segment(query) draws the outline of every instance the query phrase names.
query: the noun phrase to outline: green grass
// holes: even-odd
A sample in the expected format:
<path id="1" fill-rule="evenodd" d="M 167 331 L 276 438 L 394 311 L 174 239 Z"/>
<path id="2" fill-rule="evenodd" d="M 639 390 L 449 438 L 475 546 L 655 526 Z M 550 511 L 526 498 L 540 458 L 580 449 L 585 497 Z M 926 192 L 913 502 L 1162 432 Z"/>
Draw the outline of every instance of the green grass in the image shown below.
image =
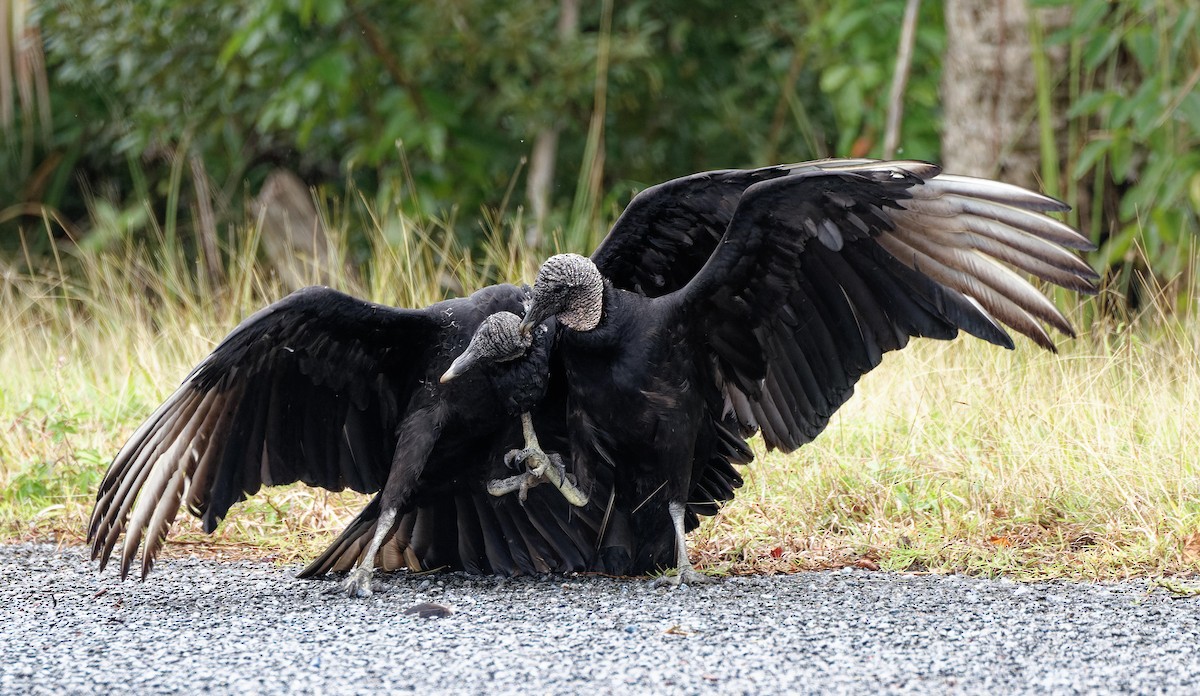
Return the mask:
<path id="1" fill-rule="evenodd" d="M 1036 578 L 1111 578 L 1192 573 L 1200 569 L 1200 402 L 1200 325 L 1157 316 L 1133 329 L 1096 326 L 1053 356 L 1022 340 L 1015 351 L 1004 351 L 971 339 L 948 343 L 916 341 L 871 373 L 817 441 L 790 455 L 760 451 L 736 500 L 691 536 L 693 557 L 711 572 L 776 572 L 843 566 Z M 227 267 L 227 281 L 214 291 L 193 277 L 192 264 L 139 250 L 61 261 L 62 268 L 35 274 L 6 271 L 0 307 L 0 540 L 41 539 L 81 544 L 92 497 L 109 459 L 139 423 L 240 318 L 287 291 L 254 260 L 252 234 Z M 341 288 L 378 301 L 419 306 L 440 298 L 455 286 L 471 289 L 494 280 L 531 278 L 537 261 L 511 242 L 520 232 L 496 230 L 486 251 L 471 260 L 437 228 L 366 207 L 371 251 L 360 273 L 338 279 Z M 309 559 L 322 549 L 361 506 L 363 497 L 292 487 L 266 490 L 235 509 L 215 536 L 203 535 L 190 517 L 177 525 L 166 553 L 213 553 L 293 561 Z M 343 212 L 333 226 L 343 231 L 355 222 Z M 1080 304 L 1076 317 L 1094 313 Z"/>

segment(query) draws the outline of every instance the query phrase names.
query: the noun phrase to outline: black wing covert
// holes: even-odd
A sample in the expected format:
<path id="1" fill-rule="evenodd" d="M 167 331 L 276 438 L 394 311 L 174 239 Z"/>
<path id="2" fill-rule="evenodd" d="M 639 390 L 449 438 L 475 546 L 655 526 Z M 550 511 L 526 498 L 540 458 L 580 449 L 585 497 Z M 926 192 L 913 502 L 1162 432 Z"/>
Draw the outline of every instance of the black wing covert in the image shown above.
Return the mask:
<path id="1" fill-rule="evenodd" d="M 745 191 L 721 243 L 679 298 L 702 307 L 702 334 L 718 364 L 729 407 L 748 432 L 761 427 L 767 446 L 793 450 L 820 434 L 834 411 L 849 398 L 859 377 L 880 363 L 883 353 L 903 347 L 911 336 L 953 339 L 960 329 L 1000 346 L 1013 347 L 1004 324 L 1052 351 L 1054 346 L 1042 323 L 1073 336 L 1069 321 L 1019 271 L 1080 292 L 1094 293 L 1097 274 L 1070 249 L 1090 249 L 1089 240 L 1043 213 L 1068 209 L 1062 202 L 1013 186 L 975 178 L 941 175 L 938 167 L 927 163 L 848 160 L 797 165 L 790 175 L 756 184 Z"/>
<path id="2" fill-rule="evenodd" d="M 616 287 L 651 297 L 661 296 L 683 288 L 708 260 L 727 228 L 742 195 L 751 185 L 790 174 L 790 167 L 767 167 L 754 170 L 725 170 L 705 172 L 675 179 L 643 190 L 632 199 L 605 238 L 590 257 L 602 274 Z"/>
<path id="3" fill-rule="evenodd" d="M 365 302 L 325 287 L 302 289 L 252 315 L 232 331 L 127 441 L 110 466 L 100 487 L 88 532 L 94 554 L 104 567 L 121 533 L 127 530 L 121 556 L 121 574 L 125 577 L 144 535 L 142 576 L 148 572 L 181 504 L 202 518 L 205 530 L 212 532 L 232 505 L 263 487 L 299 481 L 331 490 L 378 491 L 389 473 L 396 430 L 410 395 L 423 377 L 439 332 L 437 319 L 425 311 L 392 308 Z"/>

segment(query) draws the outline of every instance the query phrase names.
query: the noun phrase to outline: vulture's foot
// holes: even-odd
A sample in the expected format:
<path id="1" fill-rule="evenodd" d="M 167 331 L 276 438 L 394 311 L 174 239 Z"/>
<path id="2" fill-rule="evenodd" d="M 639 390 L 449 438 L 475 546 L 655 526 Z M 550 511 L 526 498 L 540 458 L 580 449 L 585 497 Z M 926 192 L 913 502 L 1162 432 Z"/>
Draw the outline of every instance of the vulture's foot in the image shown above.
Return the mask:
<path id="1" fill-rule="evenodd" d="M 528 490 L 541 484 L 543 480 L 526 471 L 509 477 L 491 480 L 487 485 L 487 490 L 491 496 L 501 497 L 517 491 L 520 499 L 523 504 L 527 498 Z"/>
<path id="2" fill-rule="evenodd" d="M 359 566 L 350 572 L 340 586 L 340 590 L 346 594 L 346 596 L 353 598 L 363 598 L 370 597 L 373 593 L 372 581 L 373 577 L 373 572 L 371 568 Z"/>
<path id="3" fill-rule="evenodd" d="M 566 472 L 566 466 L 561 456 L 556 453 L 546 453 L 538 447 L 510 450 L 504 457 L 505 464 L 511 467 L 525 465 L 526 471 L 511 477 L 491 481 L 488 485 L 488 492 L 496 497 L 517 491 L 522 503 L 527 499 L 528 490 L 542 483 L 548 483 L 558 490 L 568 502 L 577 507 L 586 506 L 589 497 L 580 490 L 574 477 Z"/>
<path id="4" fill-rule="evenodd" d="M 717 580 L 698 571 L 689 565 L 678 569 L 674 572 L 669 571 L 649 582 L 649 587 L 654 588 L 664 587 L 677 588 L 682 585 L 713 584 Z"/>
<path id="5" fill-rule="evenodd" d="M 546 453 L 537 446 L 531 446 L 521 449 L 513 449 L 506 453 L 504 457 L 504 462 L 507 467 L 511 469 L 520 469 L 524 464 L 527 469 L 531 471 L 543 466 L 547 457 Z"/>

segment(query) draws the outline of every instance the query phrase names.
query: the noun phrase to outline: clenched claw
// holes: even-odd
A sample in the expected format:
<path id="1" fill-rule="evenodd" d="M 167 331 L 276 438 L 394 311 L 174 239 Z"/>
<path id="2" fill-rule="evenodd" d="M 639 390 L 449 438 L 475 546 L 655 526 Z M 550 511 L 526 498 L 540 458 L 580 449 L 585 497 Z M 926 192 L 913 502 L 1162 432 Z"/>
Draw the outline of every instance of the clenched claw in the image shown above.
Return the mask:
<path id="1" fill-rule="evenodd" d="M 518 492 L 520 501 L 524 503 L 527 499 L 528 491 L 547 480 L 529 471 L 526 471 L 510 477 L 490 481 L 487 486 L 488 493 L 496 497 L 500 497 L 513 492 Z"/>
<path id="2" fill-rule="evenodd" d="M 528 466 L 527 470 L 513 476 L 493 480 L 488 483 L 487 489 L 490 494 L 497 497 L 517 492 L 522 503 L 526 501 L 529 490 L 543 483 L 549 483 L 561 492 L 566 500 L 577 507 L 581 507 L 587 504 L 589 498 L 579 488 L 574 477 L 566 472 L 566 468 L 561 456 L 556 453 L 544 453 L 538 452 L 531 456 L 525 455 L 529 450 L 513 450 L 509 455 L 516 455 Z"/>
<path id="3" fill-rule="evenodd" d="M 556 453 L 547 453 L 539 449 L 528 448 L 520 450 L 512 450 L 505 455 L 505 461 L 512 469 L 524 464 L 528 473 L 542 480 L 548 480 L 547 471 L 553 466 L 558 472 L 560 478 L 566 478 L 566 469 L 561 456 Z"/>
<path id="4" fill-rule="evenodd" d="M 538 456 L 543 454 L 542 450 L 527 447 L 523 449 L 513 449 L 506 453 L 503 459 L 506 466 L 511 469 L 517 469 L 530 460 Z M 534 468 L 534 465 L 529 465 L 530 469 Z"/>
<path id="5" fill-rule="evenodd" d="M 526 448 L 510 450 L 504 457 L 505 464 L 510 467 L 520 466 L 523 462 L 527 470 L 517 475 L 489 482 L 487 489 L 490 494 L 498 497 L 517 491 L 522 504 L 527 498 L 528 490 L 544 482 L 551 484 L 574 506 L 583 507 L 588 503 L 588 496 L 579 489 L 576 480 L 566 472 L 566 467 L 561 456 L 556 453 L 547 453 L 541 449 L 533 428 L 531 416 L 527 413 L 522 413 L 522 422 Z"/>

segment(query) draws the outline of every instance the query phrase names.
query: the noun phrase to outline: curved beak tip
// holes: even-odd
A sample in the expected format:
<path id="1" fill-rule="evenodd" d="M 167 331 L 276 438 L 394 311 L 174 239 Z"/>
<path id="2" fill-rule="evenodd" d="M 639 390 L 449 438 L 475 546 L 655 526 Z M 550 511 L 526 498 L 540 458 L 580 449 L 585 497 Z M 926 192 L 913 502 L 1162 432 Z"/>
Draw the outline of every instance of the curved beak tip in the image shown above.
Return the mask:
<path id="1" fill-rule="evenodd" d="M 470 370 L 477 361 L 478 356 L 474 353 L 469 348 L 452 361 L 450 365 L 444 373 L 440 376 L 439 382 L 444 384 L 460 376 Z"/>

